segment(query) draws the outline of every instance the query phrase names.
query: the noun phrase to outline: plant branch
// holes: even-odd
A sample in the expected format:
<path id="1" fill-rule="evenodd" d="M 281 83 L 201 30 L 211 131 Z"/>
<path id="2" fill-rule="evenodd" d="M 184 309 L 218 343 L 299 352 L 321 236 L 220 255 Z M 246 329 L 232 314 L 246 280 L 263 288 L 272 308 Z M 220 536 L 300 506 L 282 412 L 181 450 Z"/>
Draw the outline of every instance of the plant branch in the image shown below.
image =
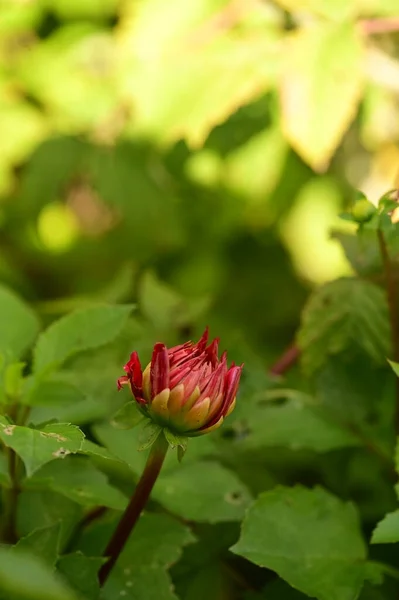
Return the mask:
<path id="1" fill-rule="evenodd" d="M 298 361 L 300 353 L 299 348 L 294 344 L 292 344 L 274 364 L 269 370 L 269 374 L 277 376 L 282 375 L 286 372 Z"/>
<path id="2" fill-rule="evenodd" d="M 154 485 L 162 467 L 168 448 L 168 444 L 162 432 L 161 432 L 151 449 L 145 468 L 127 508 L 122 516 L 114 533 L 104 552 L 103 556 L 110 558 L 101 568 L 99 572 L 99 578 L 100 586 L 104 585 L 109 575 L 124 547 L 142 512 L 148 500 Z"/>
<path id="3" fill-rule="evenodd" d="M 2 538 L 6 543 L 13 544 L 17 542 L 16 523 L 16 513 L 19 490 L 19 485 L 17 473 L 18 462 L 18 458 L 15 452 L 11 448 L 7 448 L 8 464 L 10 487 L 3 489 L 3 499 L 4 509 L 2 517 L 4 525 L 2 532 Z"/>
<path id="4" fill-rule="evenodd" d="M 360 28 L 363 33 L 367 35 L 371 35 L 382 34 L 392 32 L 399 31 L 399 17 L 372 19 L 362 20 L 359 23 Z"/>
<path id="5" fill-rule="evenodd" d="M 396 283 L 392 266 L 383 230 L 379 228 L 377 231 L 378 240 L 383 266 L 385 278 L 385 283 L 390 322 L 392 339 L 393 359 L 395 362 L 399 362 L 399 325 L 397 304 Z M 396 432 L 399 433 L 399 377 L 396 380 L 396 399 L 395 424 Z"/>

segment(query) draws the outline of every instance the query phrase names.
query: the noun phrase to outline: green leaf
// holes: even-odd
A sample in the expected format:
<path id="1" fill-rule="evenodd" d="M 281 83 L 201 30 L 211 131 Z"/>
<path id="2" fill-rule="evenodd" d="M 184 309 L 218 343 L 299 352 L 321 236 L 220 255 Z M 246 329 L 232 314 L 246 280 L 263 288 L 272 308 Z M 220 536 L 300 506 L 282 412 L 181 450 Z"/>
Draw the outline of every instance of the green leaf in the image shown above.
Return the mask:
<path id="1" fill-rule="evenodd" d="M 352 600 L 357 597 L 361 590 L 366 572 L 366 549 L 361 535 L 357 513 L 352 505 L 343 502 L 321 488 L 307 489 L 300 487 L 288 488 L 280 486 L 271 491 L 261 494 L 248 511 L 243 523 L 240 539 L 231 550 L 260 566 L 274 570 L 293 587 L 318 600 Z"/>
<path id="2" fill-rule="evenodd" d="M 60 463 L 51 463 L 44 466 L 29 481 L 29 485 L 36 488 L 42 486 L 59 493 L 84 506 L 100 505 L 119 510 L 123 510 L 126 506 L 127 500 L 126 496 L 108 483 L 107 477 L 92 464 L 89 459 L 82 457 L 69 457 Z"/>
<path id="3" fill-rule="evenodd" d="M 175 470 L 164 472 L 157 482 L 153 492 L 153 497 L 169 511 L 189 520 L 214 523 L 222 521 L 234 521 L 242 519 L 246 509 L 250 503 L 252 498 L 248 490 L 235 474 L 216 462 L 196 461 L 197 462 L 177 464 Z"/>
<path id="4" fill-rule="evenodd" d="M 39 332 L 40 326 L 38 318 L 32 309 L 15 294 L 4 286 L 0 285 L 0 353 L 10 354 L 13 359 L 17 359 L 29 348 Z"/>
<path id="5" fill-rule="evenodd" d="M 139 444 L 137 450 L 142 451 L 147 449 L 151 447 L 161 433 L 163 429 L 158 425 L 148 420 L 147 419 L 145 423 L 140 431 L 139 438 Z"/>
<path id="6" fill-rule="evenodd" d="M 315 169 L 325 169 L 341 140 L 344 133 L 355 116 L 361 96 L 363 77 L 363 60 L 361 35 L 353 24 L 331 24 L 319 23 L 315 26 L 300 28 L 285 41 L 286 60 L 281 82 L 282 127 L 289 141 L 302 158 Z"/>
<path id="7" fill-rule="evenodd" d="M 280 60 L 280 30 L 272 20 L 265 18 L 265 11 L 252 9 L 259 19 L 257 28 L 241 27 L 239 37 L 229 28 L 222 28 L 217 35 L 208 35 L 203 28 L 208 14 L 211 23 L 225 4 L 219 0 L 192 0 L 189 4 L 183 0 L 178 0 L 166 11 L 163 3 L 158 0 L 150 0 L 138 7 L 126 33 L 126 39 L 136 39 L 134 48 L 125 42 L 123 56 L 123 85 L 127 99 L 136 109 L 136 125 L 139 133 L 165 143 L 170 143 L 183 138 L 192 146 L 201 147 L 211 130 L 239 108 L 264 93 L 275 80 Z M 140 60 L 140 48 L 144 47 L 146 38 L 154 40 L 151 56 L 145 66 Z M 165 18 L 168 22 L 168 32 L 164 33 Z M 238 23 L 244 20 L 238 12 Z M 234 63 L 234 70 L 228 67 Z M 132 76 L 135 82 L 132 86 Z"/>
<path id="8" fill-rule="evenodd" d="M 395 543 L 399 542 L 399 510 L 386 514 L 382 520 L 377 524 L 372 534 L 371 541 L 372 544 L 378 544 Z"/>
<path id="9" fill-rule="evenodd" d="M 22 426 L 10 425 L 4 417 L 0 417 L 0 438 L 6 446 L 12 448 L 23 460 L 26 470 L 27 476 L 29 477 L 42 466 L 51 461 L 62 458 L 69 454 L 79 452 L 84 438 L 83 432 L 75 425 L 58 423 L 44 426 L 40 430 Z"/>
<path id="10" fill-rule="evenodd" d="M 115 428 L 120 429 L 130 429 L 134 427 L 140 423 L 144 419 L 144 415 L 140 411 L 138 408 L 137 401 L 133 400 L 124 405 L 111 419 L 111 423 Z"/>
<path id="11" fill-rule="evenodd" d="M 185 452 L 186 452 L 188 444 L 188 438 L 186 437 L 177 435 L 170 431 L 169 429 L 165 428 L 163 431 L 165 437 L 169 444 L 172 449 L 179 448 L 183 451 L 183 456 Z"/>
<path id="12" fill-rule="evenodd" d="M 60 533 L 61 523 L 57 522 L 48 526 L 34 530 L 26 536 L 21 538 L 13 548 L 13 552 L 20 552 L 24 553 L 29 552 L 42 559 L 48 564 L 55 567 L 59 552 Z"/>
<path id="13" fill-rule="evenodd" d="M 390 354 L 391 342 L 390 330 L 386 298 L 382 289 L 367 281 L 351 278 L 343 278 L 329 283 L 318 289 L 312 294 L 303 312 L 301 327 L 298 333 L 298 341 L 301 351 L 302 364 L 307 374 L 311 375 L 321 367 L 332 355 L 336 355 L 350 348 L 359 348 L 377 363 L 383 364 Z"/>
<path id="14" fill-rule="evenodd" d="M 166 570 L 180 558 L 182 546 L 194 541 L 192 534 L 184 525 L 165 515 L 157 514 L 144 514 L 139 521 L 135 530 L 135 535 L 130 537 L 104 589 L 104 600 L 113 600 L 122 596 L 130 600 L 177 600 L 172 590 L 171 582 Z"/>
<path id="15" fill-rule="evenodd" d="M 39 338 L 34 353 L 34 368 L 35 372 L 41 372 L 51 367 L 53 368 L 60 365 L 69 358 L 80 352 L 102 346 L 114 340 L 121 332 L 132 310 L 132 305 L 125 306 L 99 306 L 75 311 L 53 323 Z"/>
<path id="16" fill-rule="evenodd" d="M 60 558 L 57 564 L 57 568 L 60 573 L 65 576 L 70 586 L 74 589 L 87 600 L 98 600 L 100 589 L 98 579 L 98 572 L 105 559 L 101 557 L 89 557 L 79 552 L 69 554 L 65 555 Z"/>
<path id="17" fill-rule="evenodd" d="M 239 400 L 247 402 L 245 414 L 236 418 L 232 415 L 231 420 L 225 424 L 220 432 L 220 443 L 227 452 L 242 450 L 257 450 L 270 447 L 286 447 L 294 450 L 309 449 L 318 452 L 326 452 L 339 448 L 359 445 L 359 439 L 352 433 L 333 420 L 330 415 L 325 412 L 317 400 L 294 390 L 286 390 L 273 390 L 273 396 L 279 403 L 268 401 L 256 401 L 244 398 Z M 271 393 L 266 397 L 271 400 Z"/>
<path id="18" fill-rule="evenodd" d="M 388 360 L 389 363 L 393 370 L 395 374 L 399 377 L 399 363 L 397 363 L 393 361 Z M 397 464 L 399 465 L 399 461 Z"/>
<path id="19" fill-rule="evenodd" d="M 51 568 L 44 563 L 38 558 L 31 554 L 20 554 L 4 548 L 0 548 L 0 593 L 6 594 L 5 598 L 15 598 L 26 600 L 80 600 L 71 589 L 67 587 L 62 580 L 54 575 Z"/>
<path id="20" fill-rule="evenodd" d="M 71 533 L 82 515 L 82 509 L 74 502 L 62 495 L 48 490 L 44 491 L 39 491 L 23 490 L 19 496 L 19 500 L 17 506 L 17 530 L 23 537 L 35 532 L 38 528 L 42 529 L 56 525 L 61 524 L 60 541 L 60 546 L 63 547 L 71 535 Z"/>

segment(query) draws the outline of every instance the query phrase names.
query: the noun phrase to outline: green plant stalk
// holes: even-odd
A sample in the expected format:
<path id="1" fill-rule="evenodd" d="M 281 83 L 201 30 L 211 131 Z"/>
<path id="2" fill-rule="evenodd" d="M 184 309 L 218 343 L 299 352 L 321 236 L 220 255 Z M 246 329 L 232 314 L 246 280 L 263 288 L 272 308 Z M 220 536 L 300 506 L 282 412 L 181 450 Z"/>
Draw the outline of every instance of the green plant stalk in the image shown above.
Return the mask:
<path id="1" fill-rule="evenodd" d="M 19 486 L 17 474 L 18 468 L 18 457 L 12 449 L 7 448 L 8 465 L 10 482 L 10 486 L 3 488 L 3 513 L 2 517 L 3 521 L 2 534 L 2 540 L 7 543 L 14 544 L 17 542 L 16 526 L 16 513 L 19 490 Z"/>
<path id="2" fill-rule="evenodd" d="M 378 240 L 382 262 L 384 270 L 386 293 L 389 313 L 392 339 L 393 360 L 399 363 L 399 328 L 398 309 L 396 283 L 391 261 L 383 230 L 378 228 L 377 232 Z M 399 432 L 399 377 L 396 380 L 396 399 L 395 422 L 395 429 L 398 434 Z"/>
<path id="3" fill-rule="evenodd" d="M 162 431 L 152 447 L 143 472 L 132 497 L 124 513 L 121 518 L 115 531 L 103 554 L 104 557 L 110 558 L 101 568 L 99 572 L 99 580 L 100 586 L 104 585 L 106 581 L 125 545 L 140 516 L 142 511 L 146 504 L 162 467 L 169 445 Z"/>

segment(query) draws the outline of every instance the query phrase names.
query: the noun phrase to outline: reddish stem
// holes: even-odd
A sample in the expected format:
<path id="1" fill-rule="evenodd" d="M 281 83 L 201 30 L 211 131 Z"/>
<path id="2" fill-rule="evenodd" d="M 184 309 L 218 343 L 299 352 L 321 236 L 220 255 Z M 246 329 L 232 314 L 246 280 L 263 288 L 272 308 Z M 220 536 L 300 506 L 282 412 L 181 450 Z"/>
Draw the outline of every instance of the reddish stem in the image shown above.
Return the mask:
<path id="1" fill-rule="evenodd" d="M 99 572 L 99 578 L 100 586 L 104 585 L 139 518 L 148 500 L 154 485 L 162 467 L 168 448 L 168 444 L 162 432 L 161 433 L 151 448 L 151 450 L 141 477 L 137 485 L 134 493 L 124 513 L 121 518 L 115 531 L 103 554 L 104 557 L 109 557 L 109 559 L 101 568 Z"/>
<path id="2" fill-rule="evenodd" d="M 278 376 L 278 375 L 282 375 L 286 372 L 296 363 L 299 358 L 300 352 L 298 347 L 293 343 L 276 362 L 269 370 L 270 374 Z"/>

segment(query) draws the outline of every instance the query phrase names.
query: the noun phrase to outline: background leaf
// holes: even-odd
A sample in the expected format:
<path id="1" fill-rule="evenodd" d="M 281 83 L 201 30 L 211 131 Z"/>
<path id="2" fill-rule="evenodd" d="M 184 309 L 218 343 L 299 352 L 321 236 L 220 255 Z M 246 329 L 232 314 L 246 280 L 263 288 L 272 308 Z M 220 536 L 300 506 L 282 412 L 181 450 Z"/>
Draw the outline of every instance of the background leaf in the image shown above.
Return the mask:
<path id="1" fill-rule="evenodd" d="M 34 311 L 13 292 L 4 286 L 0 286 L 0 352 L 8 353 L 15 359 L 19 358 L 30 346 L 39 332 L 40 326 L 39 320 Z"/>
<path id="2" fill-rule="evenodd" d="M 240 539 L 232 550 L 259 565 L 274 570 L 291 585 L 308 595 L 323 600 L 351 600 L 359 594 L 364 581 L 366 550 L 360 532 L 358 518 L 353 506 L 342 502 L 321 488 L 310 490 L 298 486 L 292 489 L 280 487 L 260 495 L 248 512 L 244 521 Z"/>
<path id="3" fill-rule="evenodd" d="M 71 313 L 53 324 L 39 337 L 34 354 L 34 364 L 36 372 L 40 372 L 51 366 L 59 365 L 67 359 L 79 352 L 107 344 L 118 336 L 126 322 L 133 306 L 97 306 L 92 308 Z"/>
<path id="4" fill-rule="evenodd" d="M 282 125 L 287 138 L 298 153 L 315 169 L 324 169 L 329 161 L 356 112 L 362 89 L 363 74 L 362 69 L 362 43 L 357 31 L 351 24 L 345 23 L 336 25 L 324 24 L 302 29 L 293 35 L 288 42 L 286 61 L 281 80 Z"/>
<path id="5" fill-rule="evenodd" d="M 29 477 L 42 466 L 48 462 L 58 459 L 63 459 L 66 455 L 78 452 L 81 447 L 84 437 L 83 432 L 76 426 L 69 424 L 63 424 L 55 423 L 50 425 L 46 425 L 39 430 L 21 426 L 12 425 L 8 424 L 4 417 L 0 417 L 0 438 L 6 446 L 12 448 L 23 460 L 26 470 L 27 476 Z"/>

